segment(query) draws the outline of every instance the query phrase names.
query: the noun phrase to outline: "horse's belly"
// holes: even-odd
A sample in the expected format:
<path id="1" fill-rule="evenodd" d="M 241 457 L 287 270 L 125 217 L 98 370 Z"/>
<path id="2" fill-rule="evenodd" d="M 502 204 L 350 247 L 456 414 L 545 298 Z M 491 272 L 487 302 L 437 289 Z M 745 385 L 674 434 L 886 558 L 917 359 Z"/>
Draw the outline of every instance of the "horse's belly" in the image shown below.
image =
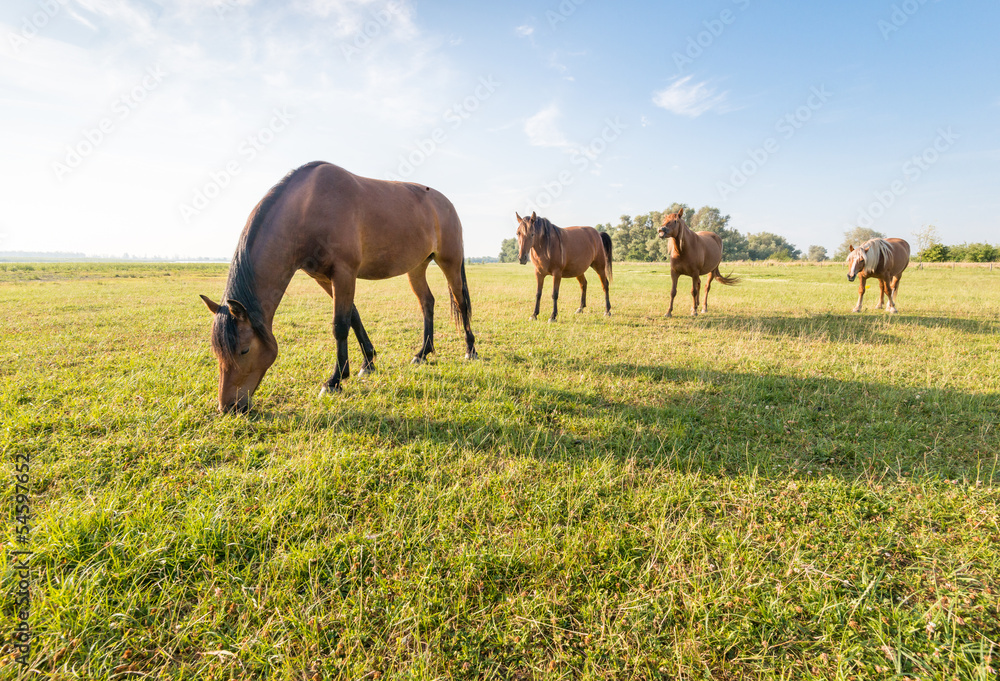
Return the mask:
<path id="1" fill-rule="evenodd" d="M 421 255 L 413 255 L 399 259 L 378 259 L 362 262 L 356 277 L 367 280 L 381 280 L 403 275 L 413 270 L 426 260 L 427 254 Z"/>

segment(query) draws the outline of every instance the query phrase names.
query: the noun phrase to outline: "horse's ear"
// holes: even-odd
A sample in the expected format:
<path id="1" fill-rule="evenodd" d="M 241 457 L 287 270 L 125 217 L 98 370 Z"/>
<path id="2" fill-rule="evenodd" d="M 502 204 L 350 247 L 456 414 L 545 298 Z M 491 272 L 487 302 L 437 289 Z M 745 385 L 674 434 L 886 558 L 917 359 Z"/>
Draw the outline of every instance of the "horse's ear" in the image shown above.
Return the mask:
<path id="1" fill-rule="evenodd" d="M 521 222 L 523 218 L 518 214 L 520 213 L 515 212 L 515 214 L 516 218 L 519 223 Z"/>
<path id="2" fill-rule="evenodd" d="M 849 252 L 853 252 L 854 250 L 853 244 L 849 244 Z"/>
<path id="3" fill-rule="evenodd" d="M 204 295 L 200 295 L 200 297 L 204 302 L 213 315 L 214 314 L 217 313 L 221 306 Z"/>
<path id="4" fill-rule="evenodd" d="M 534 222 L 537 220 L 537 216 L 535 211 L 533 211 L 531 217 L 531 221 Z"/>
<path id="5" fill-rule="evenodd" d="M 232 316 L 238 321 L 248 321 L 248 314 L 245 307 L 238 301 L 230 299 L 226 301 L 226 303 Z"/>

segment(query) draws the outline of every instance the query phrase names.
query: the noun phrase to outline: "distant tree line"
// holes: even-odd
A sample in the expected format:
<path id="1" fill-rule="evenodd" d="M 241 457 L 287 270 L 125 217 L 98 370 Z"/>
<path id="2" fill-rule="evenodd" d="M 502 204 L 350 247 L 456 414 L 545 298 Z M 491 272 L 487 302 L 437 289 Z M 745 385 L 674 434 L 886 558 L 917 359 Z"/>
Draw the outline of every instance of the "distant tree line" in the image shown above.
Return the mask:
<path id="1" fill-rule="evenodd" d="M 684 220 L 693 231 L 712 231 L 719 235 L 723 244 L 723 256 L 725 260 L 770 260 L 789 261 L 804 258 L 814 260 L 826 260 L 826 249 L 821 246 L 810 246 L 806 255 L 782 236 L 768 232 L 745 234 L 729 226 L 731 216 L 722 214 L 717 207 L 705 206 L 696 210 L 684 204 L 674 203 L 663 211 L 653 211 L 639 216 L 622 215 L 615 226 L 609 223 L 594 225 L 598 231 L 607 232 L 612 238 L 615 260 L 650 262 L 669 261 L 669 240 L 659 238 L 658 231 L 664 215 L 684 209 Z M 503 241 L 499 258 L 501 262 L 513 262 L 517 260 L 517 240 L 512 238 Z"/>
<path id="2" fill-rule="evenodd" d="M 915 233 L 915 242 L 911 244 L 911 258 L 921 262 L 1000 262 L 1000 247 L 985 243 L 966 243 L 948 246 L 943 244 L 934 225 L 928 225 Z M 883 233 L 871 229 L 858 227 L 845 232 L 845 239 L 832 258 L 839 261 L 847 258 L 850 244 L 856 247 L 871 238 L 886 238 Z"/>

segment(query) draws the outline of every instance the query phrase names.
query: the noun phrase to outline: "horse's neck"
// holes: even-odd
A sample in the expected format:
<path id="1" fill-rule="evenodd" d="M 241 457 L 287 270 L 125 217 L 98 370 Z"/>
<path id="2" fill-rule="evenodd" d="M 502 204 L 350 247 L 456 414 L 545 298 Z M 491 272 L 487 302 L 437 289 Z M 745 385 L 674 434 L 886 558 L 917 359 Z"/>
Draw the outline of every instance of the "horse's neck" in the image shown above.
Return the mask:
<path id="1" fill-rule="evenodd" d="M 260 239 L 260 237 L 250 250 L 249 258 L 254 270 L 254 283 L 266 324 L 271 328 L 275 313 L 286 290 L 298 266 L 294 261 L 292 249 L 289 240 L 278 237 Z"/>
<path id="2" fill-rule="evenodd" d="M 553 225 L 552 230 L 548 237 L 542 240 L 541 245 L 537 244 L 533 244 L 533 249 L 540 259 L 542 263 L 546 268 L 550 268 L 553 264 L 562 266 L 562 252 L 560 240 L 558 232 L 559 228 Z"/>
<path id="3" fill-rule="evenodd" d="M 680 221 L 680 224 L 677 235 L 674 240 L 677 246 L 678 253 L 688 250 L 691 247 L 695 234 L 687 225 L 684 221 Z"/>

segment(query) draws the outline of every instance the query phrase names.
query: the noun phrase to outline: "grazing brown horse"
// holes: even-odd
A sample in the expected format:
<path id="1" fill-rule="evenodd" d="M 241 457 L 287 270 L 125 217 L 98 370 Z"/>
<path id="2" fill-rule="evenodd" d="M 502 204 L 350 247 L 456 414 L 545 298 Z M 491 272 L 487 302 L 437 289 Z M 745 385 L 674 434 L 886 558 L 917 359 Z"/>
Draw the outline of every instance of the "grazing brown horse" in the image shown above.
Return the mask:
<path id="1" fill-rule="evenodd" d="M 698 314 L 700 282 L 701 275 L 708 274 L 705 290 L 703 313 L 707 313 L 710 287 L 714 279 L 725 285 L 735 285 L 741 280 L 737 277 L 727 277 L 720 274 L 719 267 L 722 257 L 722 242 L 718 234 L 708 231 L 693 232 L 683 219 L 683 208 L 676 213 L 666 214 L 658 231 L 659 238 L 672 238 L 670 259 L 672 283 L 669 308 L 666 316 L 671 317 L 680 274 L 692 277 L 693 316 Z"/>
<path id="2" fill-rule="evenodd" d="M 905 240 L 897 238 L 873 238 L 863 243 L 856 250 L 851 243 L 846 261 L 848 265 L 848 281 L 853 282 L 860 273 L 858 302 L 852 311 L 861 313 L 867 278 L 874 277 L 878 279 L 880 290 L 880 303 L 875 309 L 882 309 L 888 296 L 888 313 L 897 313 L 896 300 L 900 279 L 909 262 L 910 246 Z"/>
<path id="3" fill-rule="evenodd" d="M 294 273 L 301 269 L 314 278 L 333 299 L 333 330 L 338 351 L 334 373 L 325 383 L 321 393 L 341 390 L 341 381 L 350 375 L 347 350 L 347 333 L 353 327 L 364 357 L 360 374 L 374 370 L 375 353 L 354 303 L 356 279 L 383 279 L 407 273 L 412 289 L 420 301 L 424 320 L 423 342 L 413 361 L 422 363 L 433 350 L 433 298 L 424 273 L 432 260 L 440 266 L 450 287 L 453 315 L 459 315 L 464 326 L 468 359 L 477 358 L 470 322 L 471 307 L 464 266 L 462 225 L 452 204 L 443 194 L 423 185 L 362 178 L 330 163 L 312 162 L 292 171 L 273 187 L 251 212 L 238 244 L 221 304 L 201 296 L 214 316 L 211 344 L 219 363 L 219 410 L 249 410 L 251 397 L 277 356 L 277 344 L 271 328 L 275 311 Z"/>
<path id="4" fill-rule="evenodd" d="M 539 310 L 544 278 L 551 274 L 553 278 L 553 310 L 549 322 L 555 321 L 557 316 L 557 304 L 561 280 L 565 277 L 574 277 L 579 281 L 582 293 L 580 307 L 577 312 L 583 312 L 586 306 L 587 281 L 584 273 L 592 267 L 599 275 L 605 296 L 606 316 L 610 316 L 609 283 L 612 278 L 612 243 L 609 235 L 588 226 L 577 226 L 561 229 L 545 218 L 539 218 L 534 211 L 530 217 L 523 218 L 515 212 L 518 223 L 517 234 L 520 264 L 525 264 L 530 256 L 535 268 L 537 284 L 535 307 L 531 320 L 537 319 Z"/>

